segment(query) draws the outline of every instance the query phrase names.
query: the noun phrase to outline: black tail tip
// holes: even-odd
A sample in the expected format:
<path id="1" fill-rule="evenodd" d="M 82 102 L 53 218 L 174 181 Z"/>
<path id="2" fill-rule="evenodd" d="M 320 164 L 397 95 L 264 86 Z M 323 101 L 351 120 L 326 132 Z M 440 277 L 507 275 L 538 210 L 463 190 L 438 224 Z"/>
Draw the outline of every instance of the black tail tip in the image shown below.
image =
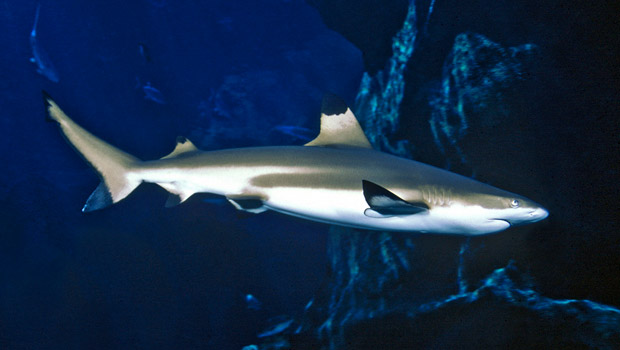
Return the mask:
<path id="1" fill-rule="evenodd" d="M 102 209 L 113 204 L 113 200 L 109 190 L 103 181 L 102 181 L 95 190 L 89 197 L 87 201 L 82 210 L 82 212 L 89 212 L 97 210 Z"/>
<path id="2" fill-rule="evenodd" d="M 52 100 L 52 98 L 48 92 L 44 90 L 41 90 L 42 95 L 44 102 L 45 105 L 48 106 L 49 106 L 49 100 Z"/>
<path id="3" fill-rule="evenodd" d="M 48 110 L 50 106 L 51 106 L 50 101 L 53 100 L 51 96 L 45 90 L 41 90 L 42 94 L 43 101 L 45 108 L 45 115 L 46 121 L 51 122 L 55 122 L 55 120 L 51 118 L 51 117 Z"/>
<path id="4" fill-rule="evenodd" d="M 323 98 L 321 110 L 322 114 L 329 115 L 335 115 L 342 114 L 346 112 L 348 108 L 347 104 L 341 98 L 334 94 L 330 93 L 326 93 Z"/>

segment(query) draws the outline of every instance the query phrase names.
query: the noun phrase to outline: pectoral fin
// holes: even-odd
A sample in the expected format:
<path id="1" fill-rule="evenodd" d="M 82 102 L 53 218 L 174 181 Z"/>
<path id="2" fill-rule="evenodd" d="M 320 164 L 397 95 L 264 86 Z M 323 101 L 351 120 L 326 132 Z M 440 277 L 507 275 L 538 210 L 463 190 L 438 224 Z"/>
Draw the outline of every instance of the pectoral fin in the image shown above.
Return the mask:
<path id="1" fill-rule="evenodd" d="M 407 202 L 388 190 L 376 184 L 366 180 L 362 180 L 364 197 L 370 208 L 366 209 L 364 213 L 366 216 L 373 217 L 386 217 L 417 214 L 427 212 L 429 208 L 424 202 Z"/>

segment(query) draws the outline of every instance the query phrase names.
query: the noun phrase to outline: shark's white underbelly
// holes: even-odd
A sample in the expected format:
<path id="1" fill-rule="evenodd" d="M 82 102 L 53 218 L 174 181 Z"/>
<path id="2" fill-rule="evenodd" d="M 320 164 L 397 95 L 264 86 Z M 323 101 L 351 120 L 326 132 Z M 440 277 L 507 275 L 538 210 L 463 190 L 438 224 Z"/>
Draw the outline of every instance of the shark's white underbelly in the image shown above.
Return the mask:
<path id="1" fill-rule="evenodd" d="M 365 210 L 369 207 L 365 200 L 361 187 L 359 191 L 328 189 L 294 188 L 283 187 L 270 189 L 266 192 L 269 199 L 264 203 L 268 208 L 283 213 L 316 221 L 365 229 L 397 231 L 440 232 L 446 229 L 446 233 L 450 232 L 450 226 L 448 218 L 443 219 L 431 211 L 414 215 L 383 217 L 371 217 L 364 214 Z"/>
<path id="2" fill-rule="evenodd" d="M 483 220 L 470 210 L 464 211 L 459 215 L 459 205 L 435 207 L 426 212 L 411 215 L 378 217 L 367 216 L 364 213 L 368 206 L 362 191 L 327 189 L 322 189 L 279 187 L 265 191 L 269 199 L 265 202 L 265 206 L 272 210 L 299 217 L 316 221 L 364 229 L 425 233 L 426 232 L 452 234 L 456 233 L 476 235 L 505 230 L 510 224 L 504 221 L 488 221 L 483 225 L 479 224 Z M 462 220 L 467 215 L 471 224 L 468 224 L 468 220 Z"/>

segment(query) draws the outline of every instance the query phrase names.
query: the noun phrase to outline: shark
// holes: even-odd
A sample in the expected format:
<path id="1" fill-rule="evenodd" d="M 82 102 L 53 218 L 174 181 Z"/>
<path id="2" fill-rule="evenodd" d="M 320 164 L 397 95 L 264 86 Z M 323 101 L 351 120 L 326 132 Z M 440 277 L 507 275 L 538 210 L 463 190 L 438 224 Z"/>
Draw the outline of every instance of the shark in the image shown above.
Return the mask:
<path id="1" fill-rule="evenodd" d="M 326 95 L 322 103 L 319 135 L 305 145 L 291 146 L 265 146 L 201 151 L 186 137 L 178 137 L 176 146 L 171 153 L 157 160 L 141 160 L 96 137 L 69 118 L 45 90 L 43 96 L 48 120 L 56 122 L 65 138 L 99 175 L 101 182 L 87 200 L 82 211 L 89 212 L 105 208 L 124 199 L 142 183 L 155 183 L 170 192 L 166 207 L 178 205 L 197 193 L 208 193 L 222 196 L 237 209 L 252 213 L 259 213 L 269 210 L 323 223 L 370 230 L 435 234 L 480 235 L 499 232 L 513 226 L 536 222 L 547 218 L 548 212 L 542 206 L 527 198 L 443 169 L 376 150 L 370 144 L 354 114 L 344 101 L 333 95 Z"/>
<path id="2" fill-rule="evenodd" d="M 37 66 L 37 72 L 47 78 L 51 81 L 56 83 L 59 82 L 59 76 L 57 71 L 55 67 L 49 57 L 47 53 L 41 46 L 37 37 L 37 27 L 39 18 L 40 10 L 40 4 L 38 4 L 36 10 L 34 23 L 30 35 L 30 44 L 32 52 L 32 56 L 29 60 Z"/>

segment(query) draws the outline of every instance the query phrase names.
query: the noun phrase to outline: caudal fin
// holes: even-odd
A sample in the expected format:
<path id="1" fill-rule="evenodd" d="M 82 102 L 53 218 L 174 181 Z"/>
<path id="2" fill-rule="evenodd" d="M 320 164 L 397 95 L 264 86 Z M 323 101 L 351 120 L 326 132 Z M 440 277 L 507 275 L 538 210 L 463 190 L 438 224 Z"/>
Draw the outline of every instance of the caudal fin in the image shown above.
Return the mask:
<path id="1" fill-rule="evenodd" d="M 82 157 L 97 171 L 102 181 L 88 199 L 82 211 L 87 212 L 104 208 L 123 199 L 131 193 L 143 181 L 134 171 L 141 161 L 135 157 L 122 151 L 93 135 L 78 125 L 66 115 L 44 90 L 43 97 L 49 120 L 57 122 L 63 134 L 67 140 Z"/>

